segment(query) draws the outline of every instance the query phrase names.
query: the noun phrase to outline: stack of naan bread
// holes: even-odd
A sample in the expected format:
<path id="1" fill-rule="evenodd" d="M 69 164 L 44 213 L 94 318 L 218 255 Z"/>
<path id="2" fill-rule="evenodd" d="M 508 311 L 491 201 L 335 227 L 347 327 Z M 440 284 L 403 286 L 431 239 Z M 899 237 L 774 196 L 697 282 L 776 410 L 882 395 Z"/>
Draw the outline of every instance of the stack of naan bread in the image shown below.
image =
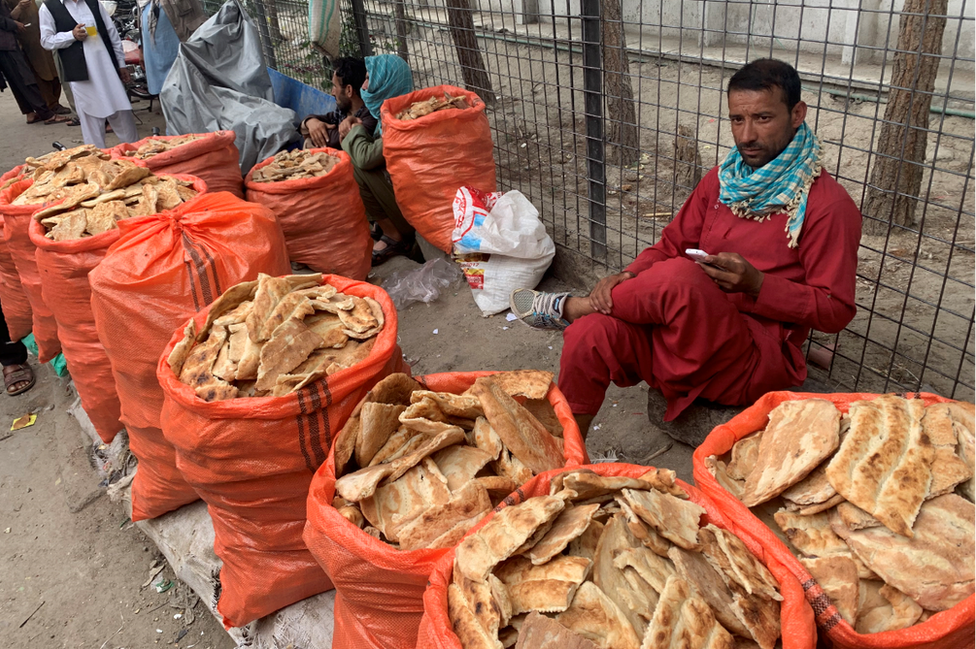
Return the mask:
<path id="1" fill-rule="evenodd" d="M 283 151 L 276 154 L 270 163 L 253 171 L 250 179 L 254 182 L 263 183 L 325 176 L 338 163 L 338 158 L 321 151 L 313 153 L 309 151 L 300 149 L 292 151 Z"/>
<path id="2" fill-rule="evenodd" d="M 925 404 L 920 400 L 885 395 L 874 400 L 853 402 L 845 416 L 829 400 L 813 399 L 784 402 L 770 413 L 767 429 L 738 441 L 727 458 L 708 457 L 706 463 L 717 480 L 777 532 L 827 593 L 844 619 L 861 634 L 903 629 L 957 604 L 974 592 L 974 428 L 973 403 Z"/>
<path id="3" fill-rule="evenodd" d="M 136 149 L 124 152 L 124 156 L 145 160 L 159 154 L 207 136 L 203 134 L 188 134 L 164 140 L 160 139 L 148 139 Z"/>
<path id="4" fill-rule="evenodd" d="M 333 503 L 338 512 L 373 536 L 404 550 L 451 547 L 495 505 L 538 473 L 564 466 L 562 428 L 547 397 L 553 374 L 548 372 L 521 371 L 500 373 L 480 378 L 463 394 L 429 391 L 405 374 L 395 374 L 381 381 L 360 403 L 336 442 L 336 497 Z"/>
<path id="5" fill-rule="evenodd" d="M 711 524 L 699 526 L 704 509 L 689 500 L 670 469 L 650 469 L 638 478 L 601 476 L 585 468 L 560 474 L 550 484 L 550 495 L 531 498 L 518 505 L 503 508 L 478 531 L 462 541 L 456 551 L 452 582 L 448 590 L 449 618 L 464 649 L 494 649 L 516 647 L 639 649 L 760 647 L 774 649 L 780 636 L 780 595 L 776 580 L 736 536 Z"/>
<path id="6" fill-rule="evenodd" d="M 345 295 L 329 284 L 322 284 L 322 274 L 294 275 L 276 278 L 261 274 L 258 280 L 241 283 L 228 290 L 211 305 L 206 322 L 199 332 L 192 319 L 168 359 L 170 367 L 183 383 L 193 386 L 198 396 L 206 401 L 245 397 L 284 396 L 328 375 L 352 366 L 367 357 L 384 325 L 385 320 L 381 305 L 371 298 Z"/>
<path id="7" fill-rule="evenodd" d="M 397 119 L 407 121 L 416 119 L 441 110 L 450 109 L 464 109 L 469 107 L 464 96 L 459 96 L 453 97 L 446 93 L 443 98 L 433 97 L 427 100 L 415 102 L 408 108 L 402 111 L 397 115 Z"/>
<path id="8" fill-rule="evenodd" d="M 67 150 L 55 152 L 39 158 L 27 158 L 26 165 L 35 182 L 13 201 L 13 205 L 37 205 L 58 202 L 35 213 L 34 218 L 47 228 L 46 237 L 58 241 L 73 240 L 95 235 L 117 228 L 117 221 L 136 216 L 146 216 L 174 208 L 197 195 L 190 182 L 156 175 L 128 160 L 111 160 L 109 155 L 93 146 L 87 145 Z"/>

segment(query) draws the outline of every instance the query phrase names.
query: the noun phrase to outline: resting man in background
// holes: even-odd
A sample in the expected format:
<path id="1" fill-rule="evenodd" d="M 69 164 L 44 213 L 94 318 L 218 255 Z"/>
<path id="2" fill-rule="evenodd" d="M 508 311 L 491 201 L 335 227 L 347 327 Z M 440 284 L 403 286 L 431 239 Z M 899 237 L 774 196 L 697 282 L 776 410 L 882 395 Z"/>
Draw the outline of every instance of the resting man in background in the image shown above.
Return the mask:
<path id="1" fill-rule="evenodd" d="M 846 191 L 822 168 L 820 142 L 805 122 L 807 107 L 800 99 L 800 79 L 794 68 L 780 61 L 765 58 L 748 64 L 731 77 L 728 86 L 729 118 L 735 145 L 723 163 L 705 176 L 654 246 L 646 249 L 621 273 L 600 280 L 588 297 L 576 297 L 518 289 L 511 296 L 512 311 L 533 327 L 565 329 L 559 383 L 584 434 L 600 408 L 610 383 L 630 387 L 644 380 L 667 399 L 666 421 L 673 420 L 698 397 L 726 405 L 749 404 L 767 392 L 799 385 L 807 376 L 802 346 L 812 328 L 832 334 L 843 329 L 855 315 L 855 276 L 862 215 Z M 693 261 L 684 250 L 697 248 L 709 254 Z"/>
<path id="2" fill-rule="evenodd" d="M 69 82 L 85 143 L 105 149 L 104 124 L 106 118 L 121 142 L 135 142 L 138 136 L 130 102 L 124 84 L 129 81 L 129 73 L 124 64 L 124 54 L 118 33 L 106 11 L 97 0 L 45 0 L 39 14 L 41 26 L 41 44 L 49 51 L 58 50 L 64 74 L 62 81 Z"/>
<path id="3" fill-rule="evenodd" d="M 377 120 L 366 107 L 361 95 L 361 90 L 367 76 L 366 64 L 362 59 L 343 57 L 335 60 L 332 78 L 332 94 L 336 102 L 336 109 L 327 114 L 309 116 L 301 123 L 300 132 L 304 139 L 304 149 L 328 147 L 335 149 L 341 149 L 339 125 L 350 116 L 359 119 L 369 135 L 373 134 L 377 124 Z"/>

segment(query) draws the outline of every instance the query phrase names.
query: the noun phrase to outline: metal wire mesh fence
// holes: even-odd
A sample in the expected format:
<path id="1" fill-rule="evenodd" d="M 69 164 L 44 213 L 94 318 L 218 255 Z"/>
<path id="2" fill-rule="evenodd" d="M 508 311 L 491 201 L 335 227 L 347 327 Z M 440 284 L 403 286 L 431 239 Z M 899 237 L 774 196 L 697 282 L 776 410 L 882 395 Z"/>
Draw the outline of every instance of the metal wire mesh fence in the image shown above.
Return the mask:
<path id="1" fill-rule="evenodd" d="M 343 51 L 354 54 L 397 53 L 409 60 L 418 87 L 452 83 L 478 92 L 489 104 L 500 190 L 518 189 L 536 205 L 562 254 L 584 260 L 599 272 L 619 269 L 654 242 L 705 172 L 723 159 L 733 145 L 722 92 L 731 74 L 746 62 L 768 55 L 792 63 L 801 73 L 809 123 L 824 143 L 824 165 L 861 207 L 865 221 L 858 266 L 857 317 L 840 335 L 813 334 L 809 343 L 812 372 L 844 389 L 865 391 L 928 390 L 971 401 L 974 395 L 974 14 L 972 0 L 601 0 L 343 0 Z M 270 65 L 313 86 L 327 88 L 330 71 L 307 42 L 307 0 L 248 0 L 248 9 L 260 24 Z"/>

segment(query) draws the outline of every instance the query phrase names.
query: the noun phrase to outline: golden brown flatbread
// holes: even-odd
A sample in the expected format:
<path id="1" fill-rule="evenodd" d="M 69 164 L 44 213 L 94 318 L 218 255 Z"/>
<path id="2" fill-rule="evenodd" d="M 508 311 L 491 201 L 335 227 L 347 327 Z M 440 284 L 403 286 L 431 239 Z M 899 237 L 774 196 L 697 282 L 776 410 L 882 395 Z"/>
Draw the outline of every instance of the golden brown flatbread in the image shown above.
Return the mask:
<path id="1" fill-rule="evenodd" d="M 480 449 L 462 444 L 458 444 L 438 451 L 433 458 L 443 474 L 447 479 L 449 488 L 453 491 L 459 489 L 472 480 L 475 476 L 491 459 L 488 453 Z"/>
<path id="2" fill-rule="evenodd" d="M 853 530 L 857 530 L 880 526 L 881 522 L 876 519 L 865 511 L 846 501 L 837 505 L 837 512 L 847 528 Z"/>
<path id="3" fill-rule="evenodd" d="M 734 643 L 731 634 L 720 625 L 708 604 L 700 598 L 688 582 L 676 575 L 669 578 L 641 645 L 641 649 L 678 649 L 682 647 L 694 647 L 704 649 L 733 649 Z"/>
<path id="4" fill-rule="evenodd" d="M 178 377 L 181 375 L 183 366 L 192 348 L 196 341 L 196 328 L 195 321 L 190 319 L 184 329 L 184 337 L 174 347 L 167 360 L 169 366 L 173 373 Z"/>
<path id="5" fill-rule="evenodd" d="M 482 377 L 477 380 L 469 391 L 480 400 L 486 417 L 492 427 L 512 454 L 534 473 L 537 474 L 563 466 L 564 460 L 561 450 L 554 437 L 522 406 L 506 393 L 489 377 Z"/>
<path id="6" fill-rule="evenodd" d="M 577 506 L 567 506 L 555 519 L 553 524 L 543 537 L 526 552 L 525 556 L 535 565 L 542 565 L 563 551 L 570 542 L 584 532 L 589 525 L 594 512 L 599 508 L 599 504 Z"/>
<path id="7" fill-rule="evenodd" d="M 609 599 L 605 593 L 591 581 L 584 581 L 578 589 L 569 608 L 555 617 L 556 621 L 583 637 L 592 641 L 602 649 L 640 649 L 640 640 L 631 625 L 615 603 Z"/>
<path id="8" fill-rule="evenodd" d="M 526 617 L 521 630 L 516 633 L 517 641 L 514 645 L 515 649 L 597 649 L 597 645 L 582 637 L 555 621 L 537 612 L 533 612 Z"/>
<path id="9" fill-rule="evenodd" d="M 553 481 L 550 490 L 566 488 L 576 491 L 578 495 L 575 500 L 582 501 L 604 496 L 610 496 L 621 489 L 626 488 L 645 490 L 651 489 L 651 484 L 645 481 L 621 476 L 601 476 L 589 470 L 575 470 L 560 474 L 561 482 Z"/>
<path id="10" fill-rule="evenodd" d="M 628 531 L 647 548 L 661 557 L 667 557 L 672 543 L 660 535 L 655 529 L 651 527 L 641 519 L 622 496 L 618 493 L 614 495 L 615 502 L 619 505 L 621 512 L 625 517 Z"/>
<path id="11" fill-rule="evenodd" d="M 887 585 L 883 581 L 869 580 L 861 580 L 859 592 L 859 614 L 854 627 L 858 634 L 870 634 L 905 629 L 921 621 L 923 609 L 903 593 Z"/>
<path id="12" fill-rule="evenodd" d="M 642 619 L 641 612 L 648 619 L 653 611 L 635 610 L 627 605 L 635 600 L 631 595 L 632 588 L 621 569 L 614 565 L 614 558 L 626 550 L 640 548 L 639 542 L 627 532 L 626 525 L 623 516 L 615 515 L 605 525 L 597 546 L 593 566 L 593 582 L 620 610 L 627 620 L 637 637 L 641 636 L 646 626 L 646 621 Z"/>
<path id="13" fill-rule="evenodd" d="M 363 467 L 368 466 L 375 455 L 396 431 L 399 427 L 399 415 L 405 410 L 404 406 L 369 402 L 363 404 L 360 414 L 360 426 L 356 441 L 355 450 L 356 462 Z"/>
<path id="14" fill-rule="evenodd" d="M 396 531 L 401 550 L 408 551 L 423 548 L 437 548 L 432 542 L 452 530 L 456 530 L 459 523 L 471 521 L 471 525 L 490 511 L 492 506 L 486 490 L 477 481 L 470 481 L 452 493 L 444 504 L 432 502 L 425 511 Z"/>
<path id="15" fill-rule="evenodd" d="M 571 556 L 559 556 L 544 564 L 534 565 L 525 557 L 515 556 L 497 566 L 494 572 L 495 576 L 505 585 L 514 615 L 524 612 L 536 611 L 546 613 L 564 612 L 570 605 L 577 590 L 590 573 L 592 562 L 586 558 Z"/>
<path id="16" fill-rule="evenodd" d="M 922 422 L 923 431 L 934 448 L 934 456 L 932 468 L 933 479 L 927 497 L 930 498 L 948 493 L 954 490 L 957 485 L 973 478 L 973 469 L 958 453 L 959 442 L 951 411 L 948 404 L 933 404 L 926 407 Z"/>
<path id="17" fill-rule="evenodd" d="M 923 403 L 919 400 L 908 400 L 886 394 L 872 401 L 857 401 L 850 405 L 851 429 L 827 467 L 827 477 L 839 494 L 876 518 L 893 532 L 911 538 L 913 524 L 932 482 L 932 467 L 935 451 L 922 429 Z"/>
<path id="18" fill-rule="evenodd" d="M 605 526 L 601 522 L 594 519 L 590 523 L 586 530 L 578 537 L 570 542 L 566 553 L 573 556 L 581 556 L 593 560 L 596 555 L 596 549 Z"/>
<path id="19" fill-rule="evenodd" d="M 501 643 L 487 632 L 470 607 L 462 590 L 457 584 L 451 583 L 448 588 L 448 614 L 452 624 L 453 631 L 465 649 L 503 649 Z"/>
<path id="20" fill-rule="evenodd" d="M 469 395 L 461 395 L 443 392 L 436 392 L 425 390 L 416 390 L 410 397 L 412 404 L 428 398 L 438 410 L 448 416 L 458 417 L 468 419 L 476 419 L 484 415 L 480 402 L 476 397 Z"/>
<path id="21" fill-rule="evenodd" d="M 659 588 L 662 592 L 670 574 L 676 574 L 694 587 L 695 591 L 708 603 L 719 622 L 734 635 L 752 637 L 747 627 L 733 612 L 733 596 L 724 579 L 700 552 L 692 552 L 673 546 L 668 555 L 673 565 L 671 573 L 664 575 L 664 579 Z"/>
<path id="22" fill-rule="evenodd" d="M 756 463 L 746 480 L 742 502 L 749 508 L 773 498 L 802 480 L 835 451 L 839 445 L 840 413 L 832 402 L 820 399 L 807 399 L 796 401 L 787 401 L 774 408 L 770 415 L 770 421 L 761 437 Z"/>
<path id="23" fill-rule="evenodd" d="M 857 620 L 859 596 L 859 584 L 858 569 L 853 559 L 847 556 L 839 554 L 825 557 L 800 558 L 800 562 L 804 565 L 836 607 L 844 620 L 853 626 Z"/>
<path id="24" fill-rule="evenodd" d="M 689 501 L 683 501 L 654 490 L 622 489 L 621 494 L 637 515 L 657 531 L 660 535 L 679 546 L 689 550 L 699 550 L 698 533 L 700 518 L 705 512 L 704 508 Z"/>
<path id="25" fill-rule="evenodd" d="M 491 379 L 502 391 L 511 396 L 523 396 L 529 399 L 545 399 L 552 383 L 553 376 L 552 372 L 536 370 L 516 370 L 518 371 L 501 372 L 491 375 Z"/>
<path id="26" fill-rule="evenodd" d="M 802 507 L 824 503 L 834 498 L 838 494 L 827 478 L 826 471 L 827 462 L 823 462 L 801 481 L 785 490 L 781 494 L 784 499 Z"/>
<path id="27" fill-rule="evenodd" d="M 318 348 L 321 343 L 321 338 L 307 328 L 302 321 L 291 319 L 275 329 L 274 334 L 260 350 L 256 389 L 261 390 L 269 390 L 274 388 L 278 375 L 289 373 L 307 359 L 311 352 Z"/>
<path id="28" fill-rule="evenodd" d="M 432 462 L 421 461 L 407 471 L 398 479 L 377 487 L 372 495 L 359 501 L 362 512 L 371 525 L 380 530 L 389 541 L 396 543 L 400 542 L 399 533 L 402 528 L 431 508 L 445 504 L 451 499 L 451 494 L 442 480 L 438 479 L 437 470 Z"/>
<path id="29" fill-rule="evenodd" d="M 728 466 L 729 475 L 732 479 L 745 481 L 755 466 L 758 457 L 762 431 L 744 437 L 736 442 L 733 446 L 731 452 L 731 456 Z"/>
<path id="30" fill-rule="evenodd" d="M 723 576 L 731 587 L 737 582 L 749 595 L 758 595 L 768 600 L 782 601 L 783 597 L 779 594 L 777 581 L 765 566 L 760 562 L 737 536 L 710 523 L 699 531 L 699 539 L 706 558 Z"/>

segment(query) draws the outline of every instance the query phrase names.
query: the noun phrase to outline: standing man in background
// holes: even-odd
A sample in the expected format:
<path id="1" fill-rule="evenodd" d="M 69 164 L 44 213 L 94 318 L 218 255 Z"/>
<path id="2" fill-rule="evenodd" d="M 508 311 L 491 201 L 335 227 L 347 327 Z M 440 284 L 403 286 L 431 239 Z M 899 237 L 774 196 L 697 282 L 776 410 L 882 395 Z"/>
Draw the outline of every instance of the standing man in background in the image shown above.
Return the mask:
<path id="1" fill-rule="evenodd" d="M 25 25 L 11 16 L 10 9 L 4 0 L 0 0 L 0 74 L 8 83 L 21 111 L 27 118 L 28 124 L 40 121 L 47 123 L 66 122 L 68 119 L 55 115 L 48 107 L 41 94 L 26 58 L 21 50 L 16 37 L 25 30 Z"/>
<path id="2" fill-rule="evenodd" d="M 53 113 L 60 115 L 70 114 L 70 109 L 60 104 L 60 99 L 62 90 L 59 75 L 52 54 L 43 48 L 40 41 L 39 9 L 34 0 L 6 0 L 13 19 L 24 24 L 24 29 L 18 33 L 18 40 L 33 74 L 42 97 Z"/>
<path id="3" fill-rule="evenodd" d="M 135 142 L 138 137 L 132 109 L 124 86 L 129 80 L 129 72 L 124 66 L 124 55 L 118 33 L 107 13 L 97 0 L 45 0 L 39 14 L 41 29 L 41 42 L 44 48 L 50 51 L 58 50 L 64 72 L 64 81 L 68 82 L 71 88 L 85 143 L 105 149 L 104 124 L 106 118 L 121 142 Z"/>

